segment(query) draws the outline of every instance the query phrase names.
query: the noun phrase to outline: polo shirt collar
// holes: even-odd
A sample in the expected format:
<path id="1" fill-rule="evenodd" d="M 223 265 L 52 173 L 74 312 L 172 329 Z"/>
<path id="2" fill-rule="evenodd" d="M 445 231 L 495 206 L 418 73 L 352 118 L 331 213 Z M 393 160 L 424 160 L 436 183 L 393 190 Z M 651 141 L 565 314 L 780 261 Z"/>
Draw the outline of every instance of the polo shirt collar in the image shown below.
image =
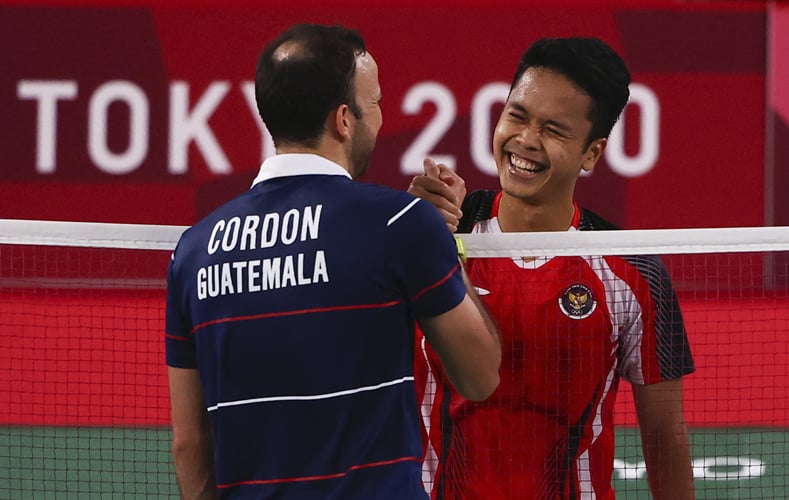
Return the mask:
<path id="1" fill-rule="evenodd" d="M 335 163 L 325 158 L 315 154 L 295 153 L 289 154 L 280 154 L 267 158 L 262 164 L 258 174 L 252 183 L 252 187 L 261 182 L 281 177 L 304 175 L 343 175 L 350 179 L 351 177 L 347 170 Z"/>

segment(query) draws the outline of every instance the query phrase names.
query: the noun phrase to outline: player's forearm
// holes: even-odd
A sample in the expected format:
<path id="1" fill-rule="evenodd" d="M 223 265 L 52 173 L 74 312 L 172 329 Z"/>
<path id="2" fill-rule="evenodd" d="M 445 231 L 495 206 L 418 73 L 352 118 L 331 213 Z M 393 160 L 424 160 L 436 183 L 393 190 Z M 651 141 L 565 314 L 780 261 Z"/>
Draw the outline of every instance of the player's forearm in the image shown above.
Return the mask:
<path id="1" fill-rule="evenodd" d="M 213 445 L 210 437 L 203 437 L 189 443 L 174 441 L 173 446 L 173 455 L 182 500 L 193 500 L 215 499 L 217 495 L 213 458 Z"/>
<path id="2" fill-rule="evenodd" d="M 458 394 L 471 401 L 482 401 L 489 397 L 498 386 L 500 382 L 499 370 L 501 361 L 501 344 L 498 331 L 463 271 L 468 293 L 456 307 L 440 315 L 420 319 L 419 324 L 427 340 L 438 354 L 445 373 Z"/>
<path id="3" fill-rule="evenodd" d="M 683 500 L 695 498 L 693 478 L 687 429 L 684 424 L 643 436 L 643 447 L 648 474 L 650 489 L 655 500 Z"/>
<path id="4" fill-rule="evenodd" d="M 474 303 L 483 319 L 489 333 L 498 347 L 498 363 L 500 363 L 501 349 L 501 344 L 500 333 L 497 326 L 479 297 L 475 287 L 473 286 L 463 264 L 461 262 L 461 268 L 464 284 L 466 285 L 467 293 Z"/>

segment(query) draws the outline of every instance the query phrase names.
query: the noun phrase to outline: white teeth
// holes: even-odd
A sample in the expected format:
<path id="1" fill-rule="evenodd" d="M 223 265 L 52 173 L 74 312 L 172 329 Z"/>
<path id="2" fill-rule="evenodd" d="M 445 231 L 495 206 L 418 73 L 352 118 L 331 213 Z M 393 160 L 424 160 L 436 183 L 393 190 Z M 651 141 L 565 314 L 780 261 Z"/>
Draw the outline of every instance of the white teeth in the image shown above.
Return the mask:
<path id="1" fill-rule="evenodd" d="M 530 172 L 535 172 L 539 169 L 538 165 L 514 154 L 510 153 L 510 162 L 516 169 L 520 170 L 524 170 Z"/>

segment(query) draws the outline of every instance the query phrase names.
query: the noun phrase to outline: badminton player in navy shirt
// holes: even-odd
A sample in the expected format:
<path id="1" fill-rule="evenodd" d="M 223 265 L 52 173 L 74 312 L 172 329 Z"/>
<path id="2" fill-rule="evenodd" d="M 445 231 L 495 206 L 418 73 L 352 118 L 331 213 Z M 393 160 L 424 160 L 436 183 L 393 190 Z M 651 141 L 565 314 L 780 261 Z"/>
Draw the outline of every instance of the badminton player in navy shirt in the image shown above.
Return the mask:
<path id="1" fill-rule="evenodd" d="M 173 254 L 168 273 L 166 347 L 173 427 L 173 454 L 179 485 L 184 498 L 427 499 L 421 480 L 421 438 L 413 375 L 414 327 L 418 321 L 457 390 L 468 399 L 483 400 L 497 387 L 501 352 L 496 329 L 468 285 L 452 238 L 436 208 L 406 193 L 353 181 L 365 172 L 382 120 L 377 66 L 359 33 L 345 28 L 303 24 L 288 29 L 262 51 L 256 74 L 256 94 L 259 111 L 275 142 L 277 154 L 264 162 L 250 190 L 225 204 L 183 234 Z"/>

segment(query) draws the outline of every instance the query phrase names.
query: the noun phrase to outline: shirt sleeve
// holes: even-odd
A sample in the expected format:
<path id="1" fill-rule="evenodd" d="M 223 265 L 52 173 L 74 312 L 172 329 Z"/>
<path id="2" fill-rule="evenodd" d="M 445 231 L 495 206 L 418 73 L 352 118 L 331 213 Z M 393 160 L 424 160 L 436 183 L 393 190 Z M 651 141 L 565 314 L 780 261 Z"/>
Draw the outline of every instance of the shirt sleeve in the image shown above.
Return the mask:
<path id="1" fill-rule="evenodd" d="M 447 228 L 443 218 L 433 206 L 423 201 L 414 199 L 413 204 L 402 216 L 392 224 L 391 230 L 388 234 L 387 255 L 395 264 L 396 272 L 403 285 L 414 314 L 418 318 L 435 316 L 450 310 L 459 304 L 465 296 L 466 290 L 463 281 L 454 238 Z"/>
<path id="2" fill-rule="evenodd" d="M 183 283 L 176 270 L 177 266 L 176 261 L 177 247 L 171 257 L 167 273 L 167 290 L 165 328 L 165 352 L 167 365 L 178 368 L 197 368 L 195 339 L 191 331 L 191 326 L 186 309 L 187 302 L 183 292 Z"/>
<path id="3" fill-rule="evenodd" d="M 622 335 L 629 346 L 622 361 L 622 371 L 624 378 L 633 383 L 650 384 L 680 378 L 695 371 L 694 363 L 679 303 L 667 269 L 660 258 L 655 256 L 641 256 L 627 259 L 637 273 L 636 278 L 628 279 L 634 291 L 630 314 L 631 320 L 626 324 Z"/>

